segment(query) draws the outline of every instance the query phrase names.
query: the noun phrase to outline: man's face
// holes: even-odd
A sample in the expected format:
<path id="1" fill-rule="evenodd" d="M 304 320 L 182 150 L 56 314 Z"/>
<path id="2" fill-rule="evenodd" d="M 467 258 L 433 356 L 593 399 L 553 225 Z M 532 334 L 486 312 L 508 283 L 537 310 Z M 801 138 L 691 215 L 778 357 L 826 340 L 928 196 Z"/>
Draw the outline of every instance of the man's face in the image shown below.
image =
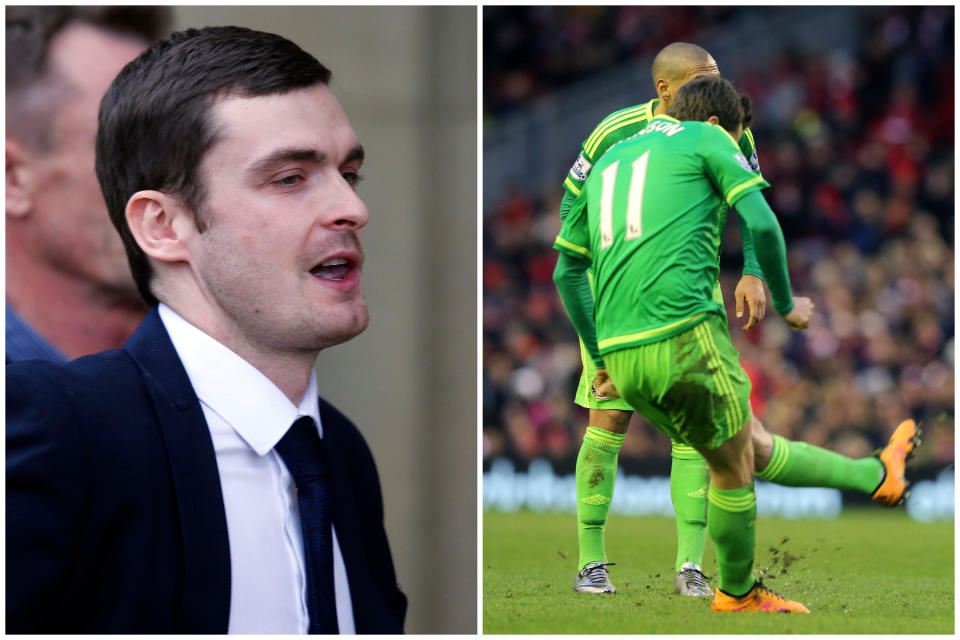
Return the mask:
<path id="1" fill-rule="evenodd" d="M 213 123 L 219 139 L 203 160 L 198 173 L 206 188 L 202 211 L 208 229 L 190 236 L 188 247 L 193 276 L 208 308 L 203 310 L 219 339 L 231 346 L 236 339 L 259 348 L 287 351 L 318 350 L 348 340 L 366 329 L 368 317 L 360 279 L 362 260 L 361 231 L 368 219 L 367 209 L 354 190 L 364 154 L 343 110 L 327 85 L 320 85 L 283 94 L 249 98 L 228 98 L 213 106 Z"/>
<path id="2" fill-rule="evenodd" d="M 51 68 L 68 83 L 69 87 L 52 125 L 53 149 L 41 152 L 32 152 L 34 173 L 31 215 L 36 225 L 34 238 L 35 248 L 51 266 L 93 283 L 98 287 L 139 301 L 120 237 L 111 224 L 95 172 L 95 145 L 99 104 L 109 85 L 124 65 L 141 53 L 146 45 L 141 41 L 111 34 L 86 25 L 70 25 L 53 39 L 49 55 Z"/>

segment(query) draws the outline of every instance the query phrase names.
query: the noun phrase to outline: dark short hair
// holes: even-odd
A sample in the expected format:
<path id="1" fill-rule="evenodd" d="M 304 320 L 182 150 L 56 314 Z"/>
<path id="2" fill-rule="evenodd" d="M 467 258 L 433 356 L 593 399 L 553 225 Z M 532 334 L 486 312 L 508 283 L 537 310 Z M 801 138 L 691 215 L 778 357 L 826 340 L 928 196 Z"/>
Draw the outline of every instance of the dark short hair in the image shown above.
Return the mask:
<path id="1" fill-rule="evenodd" d="M 171 7 L 141 6 L 8 6 L 5 10 L 6 26 L 5 73 L 7 131 L 37 151 L 49 151 L 54 145 L 52 123 L 60 106 L 69 100 L 70 80 L 55 74 L 49 65 L 49 53 L 51 42 L 64 29 L 74 24 L 85 24 L 108 32 L 142 39 L 145 45 L 152 44 L 169 31 L 172 20 Z M 47 89 L 42 99 L 30 99 L 31 92 L 38 89 Z"/>
<path id="2" fill-rule="evenodd" d="M 740 123 L 746 128 L 752 121 L 752 110 L 750 98 L 736 90 L 730 82 L 718 76 L 702 76 L 688 82 L 681 87 L 666 114 L 682 121 L 692 120 L 705 121 L 711 116 L 717 116 L 722 127 L 728 131 L 734 131 Z"/>
<path id="3" fill-rule="evenodd" d="M 204 197 L 204 184 L 199 172 L 200 163 L 219 138 L 211 116 L 216 101 L 229 97 L 253 97 L 281 93 L 330 82 L 331 71 L 291 41 L 280 36 L 238 27 L 223 26 L 179 31 L 148 49 L 124 68 L 111 85 L 101 103 L 96 148 L 96 169 L 111 220 L 121 235 L 134 279 L 143 298 L 151 305 L 159 302 L 150 290 L 151 269 L 149 261 L 131 234 L 124 213 L 129 198 L 139 190 L 153 189 L 172 195 L 193 214 L 197 228 L 203 233 L 207 225 L 201 213 Z"/>

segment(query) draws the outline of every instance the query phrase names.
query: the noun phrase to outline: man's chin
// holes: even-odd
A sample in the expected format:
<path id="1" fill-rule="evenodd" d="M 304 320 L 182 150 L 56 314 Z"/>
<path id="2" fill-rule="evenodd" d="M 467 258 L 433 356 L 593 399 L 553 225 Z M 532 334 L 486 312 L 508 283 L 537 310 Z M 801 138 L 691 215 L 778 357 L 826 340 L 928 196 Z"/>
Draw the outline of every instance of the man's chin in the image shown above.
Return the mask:
<path id="1" fill-rule="evenodd" d="M 320 349 L 327 348 L 349 341 L 360 334 L 369 326 L 369 316 L 366 305 L 361 301 L 361 305 L 355 305 L 350 311 L 345 310 L 335 318 L 327 318 L 323 325 L 319 339 Z"/>

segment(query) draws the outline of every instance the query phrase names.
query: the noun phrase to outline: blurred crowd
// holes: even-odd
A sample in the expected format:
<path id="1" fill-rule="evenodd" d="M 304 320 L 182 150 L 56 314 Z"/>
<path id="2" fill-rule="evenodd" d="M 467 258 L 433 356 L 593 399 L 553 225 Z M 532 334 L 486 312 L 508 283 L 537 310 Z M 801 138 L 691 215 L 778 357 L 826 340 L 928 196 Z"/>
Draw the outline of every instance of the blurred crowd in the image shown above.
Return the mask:
<path id="1" fill-rule="evenodd" d="M 768 316 L 757 329 L 744 333 L 733 313 L 732 293 L 739 277 L 740 239 L 734 216 L 729 220 L 721 259 L 721 280 L 735 345 L 753 385 L 751 406 L 770 431 L 853 455 L 866 456 L 908 415 L 922 421 L 924 446 L 918 451 L 919 462 L 951 464 L 954 455 L 954 88 L 953 7 L 884 7 L 865 12 L 855 55 L 829 49 L 806 55 L 785 51 L 776 58 L 732 70 L 719 64 L 753 100 L 761 172 L 773 187 L 765 195 L 784 228 L 795 295 L 810 295 L 818 306 L 815 321 L 806 332 L 792 334 L 768 304 Z M 503 454 L 521 458 L 544 457 L 561 461 L 577 455 L 587 412 L 572 403 L 581 367 L 576 337 L 551 283 L 556 254 L 551 247 L 559 226 L 560 175 L 555 186 L 539 192 L 517 189 L 483 212 L 483 430 L 485 460 Z M 654 51 L 645 51 L 635 37 L 666 8 L 622 7 L 611 12 L 615 20 L 592 9 L 566 8 L 560 43 L 529 41 L 522 45 L 535 51 L 536 71 L 511 69 L 507 59 L 488 65 L 485 57 L 488 112 L 566 81 L 556 71 L 576 42 L 596 42 L 597 34 L 612 28 L 620 36 L 573 73 L 587 74 L 638 52 L 652 53 L 673 39 L 696 41 L 696 30 L 707 21 L 725 21 L 732 9 L 671 7 L 670 39 L 658 36 Z M 635 415 L 621 456 L 635 458 L 669 455 L 669 440 Z M 499 41 L 505 56 L 516 37 L 508 37 L 517 14 L 505 15 L 507 37 L 494 30 L 496 15 L 485 15 L 485 38 Z M 523 19 L 558 20 L 557 14 L 532 8 Z"/>
<path id="2" fill-rule="evenodd" d="M 693 7 L 641 6 L 607 7 L 602 6 L 532 7 L 486 6 L 483 13 L 484 101 L 486 108 L 497 116 L 526 104 L 529 100 L 616 64 L 633 58 L 653 56 L 664 44 L 684 38 L 706 26 L 721 27 L 733 13 L 734 8 L 710 6 Z"/>

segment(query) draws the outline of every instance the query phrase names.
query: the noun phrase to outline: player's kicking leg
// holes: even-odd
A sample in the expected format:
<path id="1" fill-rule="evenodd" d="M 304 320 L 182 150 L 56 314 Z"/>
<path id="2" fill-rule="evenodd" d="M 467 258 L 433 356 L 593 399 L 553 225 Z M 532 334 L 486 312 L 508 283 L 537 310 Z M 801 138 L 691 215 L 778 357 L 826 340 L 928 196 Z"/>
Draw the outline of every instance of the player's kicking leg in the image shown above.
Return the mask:
<path id="1" fill-rule="evenodd" d="M 908 483 L 905 477 L 906 462 L 919 444 L 919 430 L 913 420 L 906 420 L 897 427 L 886 446 L 870 457 L 855 459 L 803 442 L 791 441 L 766 431 L 762 423 L 753 417 L 753 442 L 756 453 L 755 469 L 758 478 L 785 486 L 813 486 L 862 491 L 871 495 L 873 500 L 885 506 L 895 506 L 903 501 L 907 494 Z"/>

